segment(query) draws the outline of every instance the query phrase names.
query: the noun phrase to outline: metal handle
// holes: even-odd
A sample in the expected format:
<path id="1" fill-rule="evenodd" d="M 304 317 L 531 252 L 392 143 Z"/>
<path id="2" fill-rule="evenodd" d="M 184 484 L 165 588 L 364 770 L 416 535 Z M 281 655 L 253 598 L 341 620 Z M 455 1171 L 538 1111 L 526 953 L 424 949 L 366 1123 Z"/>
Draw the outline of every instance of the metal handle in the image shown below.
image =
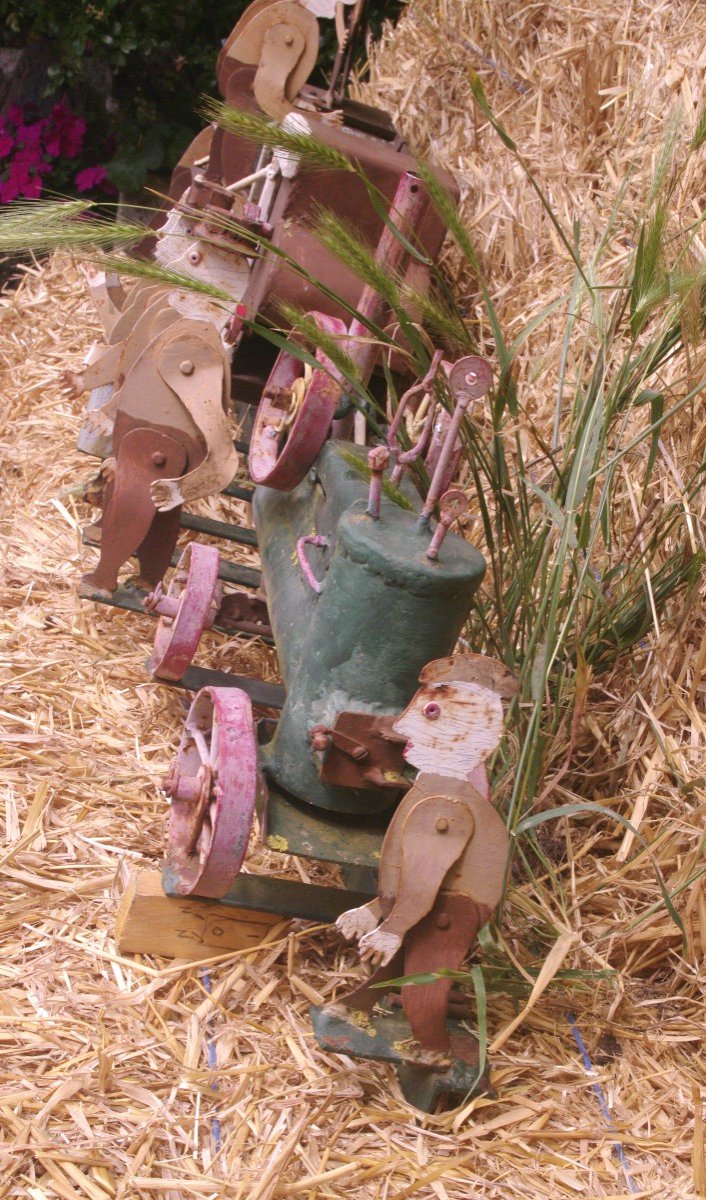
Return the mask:
<path id="1" fill-rule="evenodd" d="M 318 594 L 322 592 L 324 585 L 324 581 L 317 580 L 313 573 L 311 566 L 305 555 L 304 549 L 305 545 L 309 544 L 324 548 L 329 546 L 328 539 L 322 535 L 308 535 L 298 539 L 296 546 L 297 557 L 303 574 L 307 582 L 314 592 Z"/>

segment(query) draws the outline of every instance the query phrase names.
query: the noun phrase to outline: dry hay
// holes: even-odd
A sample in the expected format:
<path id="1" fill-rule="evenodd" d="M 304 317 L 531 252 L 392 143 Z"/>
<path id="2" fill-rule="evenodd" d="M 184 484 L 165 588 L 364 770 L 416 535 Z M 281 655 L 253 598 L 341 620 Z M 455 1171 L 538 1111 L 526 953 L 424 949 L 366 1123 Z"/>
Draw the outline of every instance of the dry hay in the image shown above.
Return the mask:
<path id="1" fill-rule="evenodd" d="M 74 448 L 79 408 L 67 400 L 59 375 L 78 363 L 95 327 L 77 276 L 56 258 L 2 299 L 2 509 L 0 785 L 7 843 L 0 857 L 0 1045 L 0 1196 L 44 1198 L 229 1197 L 384 1198 L 693 1196 L 706 1194 L 700 1109 L 706 904 L 699 884 L 683 889 L 677 901 L 689 937 L 686 951 L 664 910 L 650 861 L 618 856 L 621 838 L 561 827 L 567 908 L 557 916 L 557 942 L 531 1000 L 489 997 L 496 1100 L 476 1100 L 458 1113 L 422 1118 L 404 1104 L 391 1071 L 318 1051 L 306 1015 L 311 999 L 334 997 L 358 971 L 354 954 L 326 929 L 274 930 L 272 944 L 198 968 L 157 959 L 120 960 L 112 940 L 116 903 L 130 869 L 160 858 L 165 804 L 155 785 L 176 740 L 183 709 L 179 694 L 145 681 L 151 621 L 77 600 L 74 583 L 92 553 L 81 548 L 78 510 L 68 493 L 89 470 Z M 700 85 L 704 27 L 699 7 L 678 3 L 571 11 L 569 6 L 479 5 L 417 2 L 375 62 L 378 85 L 420 141 L 464 174 L 474 192 L 463 202 L 506 322 L 522 322 L 563 288 L 561 257 L 534 198 L 473 113 L 459 59 L 475 62 L 497 110 L 545 172 L 561 215 L 589 205 L 595 179 L 603 203 L 627 142 L 651 158 L 670 87 L 693 99 Z M 640 691 L 644 705 L 606 696 L 587 720 L 607 759 L 618 744 L 631 772 L 623 794 L 625 812 L 634 810 L 673 891 L 698 865 L 704 811 L 704 723 L 699 710 L 704 608 L 695 604 L 678 639 L 669 627 L 652 644 Z M 540 878 L 514 888 L 504 927 L 506 952 L 522 963 L 551 902 Z M 201 659 L 245 673 L 259 669 L 263 654 L 212 636 Z M 544 986 L 559 967 L 616 970 L 616 978 L 569 993 Z M 597 1071 L 587 1076 L 566 1018 L 572 1007 Z M 279 871 L 283 859 L 260 853 L 250 863 L 256 871 Z M 541 407 L 541 371 L 521 362 Z M 676 759 L 688 786 L 679 791 L 664 760 Z M 601 108 L 598 86 L 609 86 L 616 116 Z M 672 430 L 671 453 L 679 465 L 688 450 Z M 598 1080 L 612 1115 L 611 1129 L 593 1088 Z M 549 363 L 557 349 L 545 330 L 541 352 Z M 624 120 L 628 99 L 644 124 Z M 311 868 L 301 860 L 284 864 L 294 874 Z M 430 42 L 427 21 L 443 40 Z"/>

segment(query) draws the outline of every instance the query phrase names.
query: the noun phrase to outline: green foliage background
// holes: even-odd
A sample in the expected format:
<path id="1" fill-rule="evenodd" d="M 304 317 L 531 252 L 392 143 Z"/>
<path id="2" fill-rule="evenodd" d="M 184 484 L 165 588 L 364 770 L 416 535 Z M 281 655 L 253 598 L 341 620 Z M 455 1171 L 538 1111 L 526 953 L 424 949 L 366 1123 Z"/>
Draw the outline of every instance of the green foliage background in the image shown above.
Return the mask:
<path id="1" fill-rule="evenodd" d="M 202 0 L 153 0 L 138 4 L 130 0 L 0 0 L 0 15 L 5 46 L 24 47 L 42 40 L 50 45 L 52 60 L 48 73 L 46 97 L 65 93 L 89 125 L 86 147 L 86 164 L 105 163 L 111 180 L 122 192 L 137 193 L 150 172 L 169 171 L 202 123 L 195 111 L 202 94 L 216 94 L 215 64 L 221 44 L 248 5 L 250 0 L 232 0 L 227 4 L 204 4 Z M 395 0 L 373 0 L 370 10 L 372 31 L 378 30 L 383 19 L 397 16 L 401 5 Z M 332 22 L 322 22 L 320 67 L 324 72 L 333 59 L 335 44 Z"/>

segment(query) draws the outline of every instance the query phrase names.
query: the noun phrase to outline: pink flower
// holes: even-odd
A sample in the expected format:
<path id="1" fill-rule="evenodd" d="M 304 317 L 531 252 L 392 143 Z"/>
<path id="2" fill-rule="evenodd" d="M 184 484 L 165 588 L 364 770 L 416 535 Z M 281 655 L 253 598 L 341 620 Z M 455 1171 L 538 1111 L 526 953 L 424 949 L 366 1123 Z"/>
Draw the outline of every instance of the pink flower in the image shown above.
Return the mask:
<path id="1" fill-rule="evenodd" d="M 45 121 L 38 121 L 29 125 L 18 124 L 16 131 L 16 141 L 27 147 L 39 148 L 41 141 L 41 136 L 46 123 Z"/>
<path id="2" fill-rule="evenodd" d="M 54 156 L 76 157 L 81 151 L 87 126 L 84 119 L 75 115 L 69 107 L 66 99 L 62 98 L 51 111 L 48 124 L 48 135 L 45 141 L 46 151 Z"/>
<path id="3" fill-rule="evenodd" d="M 3 128 L 0 132 L 0 158 L 6 157 L 12 149 L 15 143 L 11 135 Z"/>
<path id="4" fill-rule="evenodd" d="M 49 154 L 53 157 L 58 157 L 61 149 L 61 137 L 59 131 L 53 130 L 44 138 L 44 146 L 45 152 Z"/>
<path id="5" fill-rule="evenodd" d="M 104 183 L 107 178 L 107 171 L 104 166 L 98 165 L 97 166 L 86 168 L 79 172 L 75 178 L 75 184 L 78 191 L 83 192 L 88 191 Z"/>
<path id="6" fill-rule="evenodd" d="M 84 118 L 76 118 L 71 125 L 64 130 L 64 134 L 62 142 L 62 154 L 69 158 L 77 157 L 81 150 L 87 126 Z"/>
<path id="7" fill-rule="evenodd" d="M 36 175 L 28 180 L 22 187 L 20 195 L 21 194 L 28 198 L 37 199 L 41 195 L 42 187 L 42 180 L 40 176 Z"/>
<path id="8" fill-rule="evenodd" d="M 30 181 L 30 176 L 29 165 L 16 157 L 11 161 L 8 179 L 8 183 L 15 184 L 20 189 Z"/>
<path id="9" fill-rule="evenodd" d="M 24 168 L 37 167 L 42 161 L 42 149 L 38 146 L 25 146 L 16 150 L 12 159 L 12 165 L 17 164 Z"/>
<path id="10" fill-rule="evenodd" d="M 18 125 L 22 123 L 24 116 L 24 110 L 21 106 L 13 105 L 7 110 L 6 117 L 9 123 L 14 125 Z"/>
<path id="11" fill-rule="evenodd" d="M 16 199 L 20 193 L 20 185 L 14 181 L 9 180 L 0 182 L 0 203 L 5 204 L 10 203 Z"/>

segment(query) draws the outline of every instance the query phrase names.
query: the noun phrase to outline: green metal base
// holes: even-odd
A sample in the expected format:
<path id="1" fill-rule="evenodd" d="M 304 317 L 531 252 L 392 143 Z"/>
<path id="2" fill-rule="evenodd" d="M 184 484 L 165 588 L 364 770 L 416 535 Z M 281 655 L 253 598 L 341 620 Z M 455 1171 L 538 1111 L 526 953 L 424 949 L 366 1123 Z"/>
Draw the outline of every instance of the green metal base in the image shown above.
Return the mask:
<path id="1" fill-rule="evenodd" d="M 149 591 L 129 583 L 121 584 L 109 595 L 84 583 L 79 583 L 78 595 L 83 599 L 134 612 L 157 617 L 156 613 L 145 614 L 144 601 Z M 219 573 L 219 578 L 228 582 L 233 582 L 246 587 L 258 587 L 259 573 L 245 567 L 239 568 L 237 564 L 224 564 Z M 213 630 L 233 636 L 234 630 L 222 626 L 216 621 L 213 626 Z M 268 637 L 261 637 L 262 642 L 273 645 L 272 639 Z M 172 559 L 172 565 L 176 565 L 181 552 Z M 241 637 L 252 637 L 261 635 L 241 633 Z"/>
<path id="2" fill-rule="evenodd" d="M 459 1021 L 448 1020 L 448 1028 L 456 1047 L 462 1045 L 464 1058 L 455 1057 L 442 1064 L 435 1062 L 436 1056 L 425 1051 L 413 1038 L 411 1029 L 401 1009 L 378 1008 L 373 1014 L 345 1008 L 342 1004 L 327 1007 L 311 1006 L 310 1013 L 314 1032 L 318 1043 L 323 1049 L 360 1058 L 386 1062 L 395 1065 L 404 1097 L 422 1111 L 433 1112 L 442 1098 L 460 1105 L 473 1095 L 491 1093 L 487 1063 L 480 1073 L 477 1042 Z"/>
<path id="3" fill-rule="evenodd" d="M 267 682 L 254 677 L 244 677 L 233 673 L 198 667 L 188 667 L 179 681 L 157 680 L 169 686 L 196 693 L 205 687 L 238 688 L 250 696 L 254 706 L 276 709 L 281 709 L 285 698 L 285 689 L 280 685 Z M 150 668 L 149 659 L 145 665 Z"/>
<path id="4" fill-rule="evenodd" d="M 225 896 L 216 901 L 208 900 L 209 904 L 217 903 L 225 907 L 273 913 L 278 915 L 321 923 L 333 923 L 341 913 L 349 908 L 368 903 L 372 897 L 370 893 L 361 893 L 293 880 L 281 879 L 275 876 L 261 876 L 241 873 Z M 177 877 L 168 863 L 164 863 L 162 881 L 166 896 L 184 898 L 179 891 Z M 207 901 L 202 897 L 191 895 L 190 899 Z"/>
<path id="5" fill-rule="evenodd" d="M 368 876 L 369 881 L 376 875 L 380 859 L 380 853 L 388 818 L 352 818 L 294 800 L 291 796 L 279 790 L 272 780 L 268 778 L 266 810 L 260 809 L 258 813 L 265 843 L 269 849 L 357 868 L 368 868 L 375 874 Z"/>

